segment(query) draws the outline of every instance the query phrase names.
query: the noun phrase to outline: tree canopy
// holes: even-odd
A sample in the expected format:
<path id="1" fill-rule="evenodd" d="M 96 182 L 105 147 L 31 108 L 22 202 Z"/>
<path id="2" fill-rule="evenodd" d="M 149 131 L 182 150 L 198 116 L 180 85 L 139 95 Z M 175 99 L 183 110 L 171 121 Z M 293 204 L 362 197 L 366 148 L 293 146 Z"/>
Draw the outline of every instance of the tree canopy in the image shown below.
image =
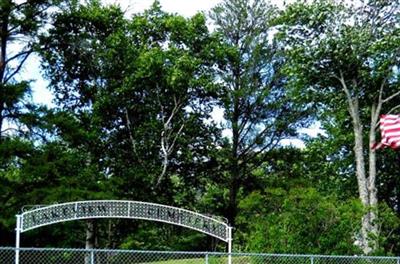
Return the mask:
<path id="1" fill-rule="evenodd" d="M 400 202 L 399 159 L 395 151 L 370 148 L 380 140 L 377 127 L 380 113 L 398 113 L 399 77 L 400 3 L 396 1 L 371 0 L 354 3 L 330 0 L 294 1 L 279 8 L 266 1 L 223 0 L 207 14 L 201 13 L 188 17 L 166 12 L 157 0 L 148 10 L 128 16 L 118 5 L 105 5 L 98 1 L 7 1 L 0 2 L 0 246 L 13 246 L 14 240 L 15 213 L 36 205 L 95 199 L 125 199 L 167 204 L 224 218 L 234 227 L 234 250 L 271 253 L 326 254 L 370 254 L 393 255 L 400 253 Z M 26 233 L 22 246 L 87 247 L 164 250 L 225 250 L 225 245 L 205 235 L 177 227 L 148 222 L 113 219 L 60 224 Z M 30 80 L 23 76 L 21 69 L 30 69 L 26 59 L 33 54 L 39 58 L 43 77 L 49 81 L 49 89 L 54 95 L 54 107 L 47 107 L 30 100 Z M 311 137 L 303 132 L 311 125 L 319 125 L 319 135 Z M 223 119 L 217 122 L 215 114 L 223 111 Z"/>

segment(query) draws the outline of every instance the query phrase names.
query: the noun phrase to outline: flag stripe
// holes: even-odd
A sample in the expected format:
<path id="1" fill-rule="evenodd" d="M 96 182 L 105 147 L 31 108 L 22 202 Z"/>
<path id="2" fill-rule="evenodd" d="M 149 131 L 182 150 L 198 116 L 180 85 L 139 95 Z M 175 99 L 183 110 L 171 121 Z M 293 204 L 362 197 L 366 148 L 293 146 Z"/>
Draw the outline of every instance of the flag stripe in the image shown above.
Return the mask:
<path id="1" fill-rule="evenodd" d="M 372 149 L 376 149 L 381 148 L 390 147 L 394 149 L 400 147 L 400 115 L 381 115 L 380 118 L 379 125 L 380 123 L 381 137 L 381 142 L 377 143 L 375 143 L 372 147 Z"/>

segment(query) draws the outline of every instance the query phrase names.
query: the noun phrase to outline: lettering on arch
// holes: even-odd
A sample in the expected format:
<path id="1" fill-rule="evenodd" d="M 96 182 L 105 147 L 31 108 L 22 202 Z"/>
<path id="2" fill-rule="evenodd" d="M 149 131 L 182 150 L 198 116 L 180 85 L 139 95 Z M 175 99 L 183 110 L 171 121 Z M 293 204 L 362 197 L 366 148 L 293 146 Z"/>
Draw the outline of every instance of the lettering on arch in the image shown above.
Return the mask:
<path id="1" fill-rule="evenodd" d="M 223 221 L 201 214 L 180 208 L 151 203 L 132 201 L 99 200 L 93 201 L 83 201 L 51 205 L 24 212 L 21 216 L 21 225 L 20 230 L 23 232 L 44 226 L 61 222 L 84 219 L 105 218 L 115 218 L 138 219 L 156 221 L 177 225 L 192 229 L 215 237 L 226 242 L 229 240 L 229 226 Z"/>

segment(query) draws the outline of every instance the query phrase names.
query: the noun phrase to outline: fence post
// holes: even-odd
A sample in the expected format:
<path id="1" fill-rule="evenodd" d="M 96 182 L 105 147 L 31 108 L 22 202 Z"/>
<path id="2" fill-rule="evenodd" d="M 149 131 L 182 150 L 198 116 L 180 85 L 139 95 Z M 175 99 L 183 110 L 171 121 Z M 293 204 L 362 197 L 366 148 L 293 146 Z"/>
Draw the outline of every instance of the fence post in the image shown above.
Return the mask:
<path id="1" fill-rule="evenodd" d="M 93 248 L 90 253 L 90 264 L 95 264 L 94 252 Z"/>
<path id="2" fill-rule="evenodd" d="M 209 262 L 208 257 L 208 253 L 206 253 L 205 256 L 205 264 L 208 264 Z"/>
<path id="3" fill-rule="evenodd" d="M 228 258 L 228 264 L 232 264 L 232 227 L 228 227 L 228 255 L 229 253 Z"/>
<path id="4" fill-rule="evenodd" d="M 310 261 L 311 263 L 309 264 L 314 264 L 314 257 L 312 256 L 310 257 Z"/>
<path id="5" fill-rule="evenodd" d="M 21 224 L 21 220 L 22 216 L 20 215 L 16 215 L 16 230 L 15 228 L 16 234 L 16 241 L 15 258 L 15 264 L 19 264 L 20 242 Z"/>

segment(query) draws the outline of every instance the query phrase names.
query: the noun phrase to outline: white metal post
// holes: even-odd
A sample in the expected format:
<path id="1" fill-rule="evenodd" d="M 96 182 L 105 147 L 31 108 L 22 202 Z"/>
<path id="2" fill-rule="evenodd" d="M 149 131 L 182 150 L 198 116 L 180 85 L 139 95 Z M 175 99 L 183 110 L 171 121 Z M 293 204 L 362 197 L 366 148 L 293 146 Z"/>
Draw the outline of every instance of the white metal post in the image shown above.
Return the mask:
<path id="1" fill-rule="evenodd" d="M 232 262 L 232 255 L 231 257 L 232 249 L 232 227 L 228 227 L 228 264 L 231 264 Z"/>
<path id="2" fill-rule="evenodd" d="M 89 263 L 94 264 L 95 263 L 94 258 L 94 252 L 92 248 L 91 253 L 91 262 Z"/>
<path id="3" fill-rule="evenodd" d="M 20 215 L 16 215 L 16 230 L 15 228 L 16 234 L 16 238 L 15 255 L 15 264 L 19 264 L 19 254 L 20 242 L 21 224 L 21 220 L 22 216 Z"/>

